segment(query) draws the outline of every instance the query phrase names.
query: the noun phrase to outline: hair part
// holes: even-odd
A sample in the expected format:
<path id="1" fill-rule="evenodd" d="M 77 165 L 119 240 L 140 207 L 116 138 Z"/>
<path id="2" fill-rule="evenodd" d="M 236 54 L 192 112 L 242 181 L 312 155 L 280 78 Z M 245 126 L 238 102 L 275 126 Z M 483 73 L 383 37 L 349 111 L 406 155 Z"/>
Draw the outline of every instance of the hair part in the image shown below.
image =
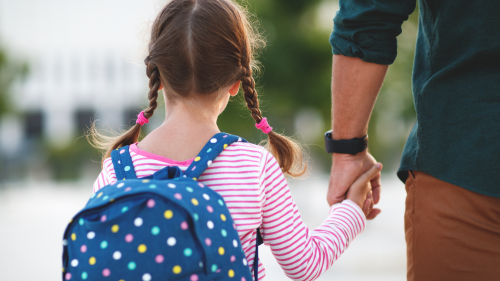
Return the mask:
<path id="1" fill-rule="evenodd" d="M 262 120 L 255 83 L 252 73 L 258 69 L 258 61 L 254 58 L 265 45 L 265 41 L 258 31 L 258 23 L 244 8 L 230 0 L 172 0 L 162 9 L 152 26 L 149 54 L 144 61 L 146 65 L 146 73 L 149 78 L 149 105 L 144 111 L 144 116 L 148 119 L 152 117 L 157 106 L 158 90 L 163 85 L 166 98 L 171 102 L 182 98 L 186 99 L 194 95 L 216 95 L 223 88 L 241 80 L 246 103 L 253 119 L 258 123 Z M 278 133 L 270 132 L 266 147 L 276 158 L 283 172 L 292 176 L 299 176 L 305 173 L 307 166 L 304 162 L 302 148 L 298 143 Z M 105 151 L 102 161 L 109 157 L 112 150 L 137 142 L 140 134 L 141 127 L 138 123 L 122 134 L 115 137 L 107 136 L 98 132 L 94 123 L 87 137 L 94 146 Z"/>

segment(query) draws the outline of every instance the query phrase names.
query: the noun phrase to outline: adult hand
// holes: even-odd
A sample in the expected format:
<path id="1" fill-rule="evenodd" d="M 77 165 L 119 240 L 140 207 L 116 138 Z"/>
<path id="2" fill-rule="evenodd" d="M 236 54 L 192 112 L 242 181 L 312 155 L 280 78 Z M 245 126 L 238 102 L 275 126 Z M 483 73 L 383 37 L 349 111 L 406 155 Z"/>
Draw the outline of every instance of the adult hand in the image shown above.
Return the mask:
<path id="1" fill-rule="evenodd" d="M 349 188 L 359 176 L 372 167 L 377 163 L 373 156 L 365 150 L 355 155 L 333 153 L 332 158 L 332 166 L 331 173 L 327 195 L 327 201 L 330 206 L 334 204 L 339 203 L 346 199 L 346 194 Z M 381 188 L 380 173 L 370 181 L 372 190 L 373 204 L 377 204 L 380 199 Z M 364 212 L 369 212 L 367 215 L 367 219 L 373 219 L 382 211 L 379 209 L 370 207 Z"/>

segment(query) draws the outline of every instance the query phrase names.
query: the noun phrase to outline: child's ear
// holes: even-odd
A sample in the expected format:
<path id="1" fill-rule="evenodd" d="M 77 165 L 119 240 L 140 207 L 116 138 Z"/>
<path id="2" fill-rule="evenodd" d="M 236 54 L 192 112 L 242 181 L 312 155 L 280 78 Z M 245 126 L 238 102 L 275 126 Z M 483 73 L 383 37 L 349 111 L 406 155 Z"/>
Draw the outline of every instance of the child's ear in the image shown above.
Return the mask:
<path id="1" fill-rule="evenodd" d="M 161 83 L 159 89 L 157 90 L 163 90 L 163 83 Z"/>
<path id="2" fill-rule="evenodd" d="M 229 90 L 229 94 L 232 96 L 236 96 L 239 90 L 240 82 L 242 81 L 238 81 L 234 83 Z"/>

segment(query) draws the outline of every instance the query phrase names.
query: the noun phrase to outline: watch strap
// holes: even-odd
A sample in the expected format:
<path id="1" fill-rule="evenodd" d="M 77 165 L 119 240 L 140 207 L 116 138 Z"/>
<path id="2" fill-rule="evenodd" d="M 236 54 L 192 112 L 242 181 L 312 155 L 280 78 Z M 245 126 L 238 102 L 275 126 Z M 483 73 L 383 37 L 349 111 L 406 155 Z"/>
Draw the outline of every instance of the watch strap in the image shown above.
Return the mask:
<path id="1" fill-rule="evenodd" d="M 368 136 L 361 138 L 355 138 L 347 140 L 332 140 L 332 132 L 331 130 L 325 133 L 325 148 L 328 153 L 336 153 L 349 154 L 354 155 L 365 150 L 368 146 Z"/>

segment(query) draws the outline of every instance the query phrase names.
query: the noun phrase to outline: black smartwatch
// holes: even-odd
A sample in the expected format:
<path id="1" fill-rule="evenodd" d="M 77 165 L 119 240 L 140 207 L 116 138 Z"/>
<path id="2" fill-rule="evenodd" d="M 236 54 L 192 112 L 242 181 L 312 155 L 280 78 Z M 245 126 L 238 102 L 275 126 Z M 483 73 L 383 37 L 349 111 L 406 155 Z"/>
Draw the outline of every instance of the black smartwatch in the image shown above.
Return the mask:
<path id="1" fill-rule="evenodd" d="M 347 140 L 332 140 L 332 130 L 325 132 L 325 148 L 328 153 L 336 153 L 349 154 L 354 155 L 367 149 L 368 143 L 368 135 L 362 138 L 355 138 Z"/>

